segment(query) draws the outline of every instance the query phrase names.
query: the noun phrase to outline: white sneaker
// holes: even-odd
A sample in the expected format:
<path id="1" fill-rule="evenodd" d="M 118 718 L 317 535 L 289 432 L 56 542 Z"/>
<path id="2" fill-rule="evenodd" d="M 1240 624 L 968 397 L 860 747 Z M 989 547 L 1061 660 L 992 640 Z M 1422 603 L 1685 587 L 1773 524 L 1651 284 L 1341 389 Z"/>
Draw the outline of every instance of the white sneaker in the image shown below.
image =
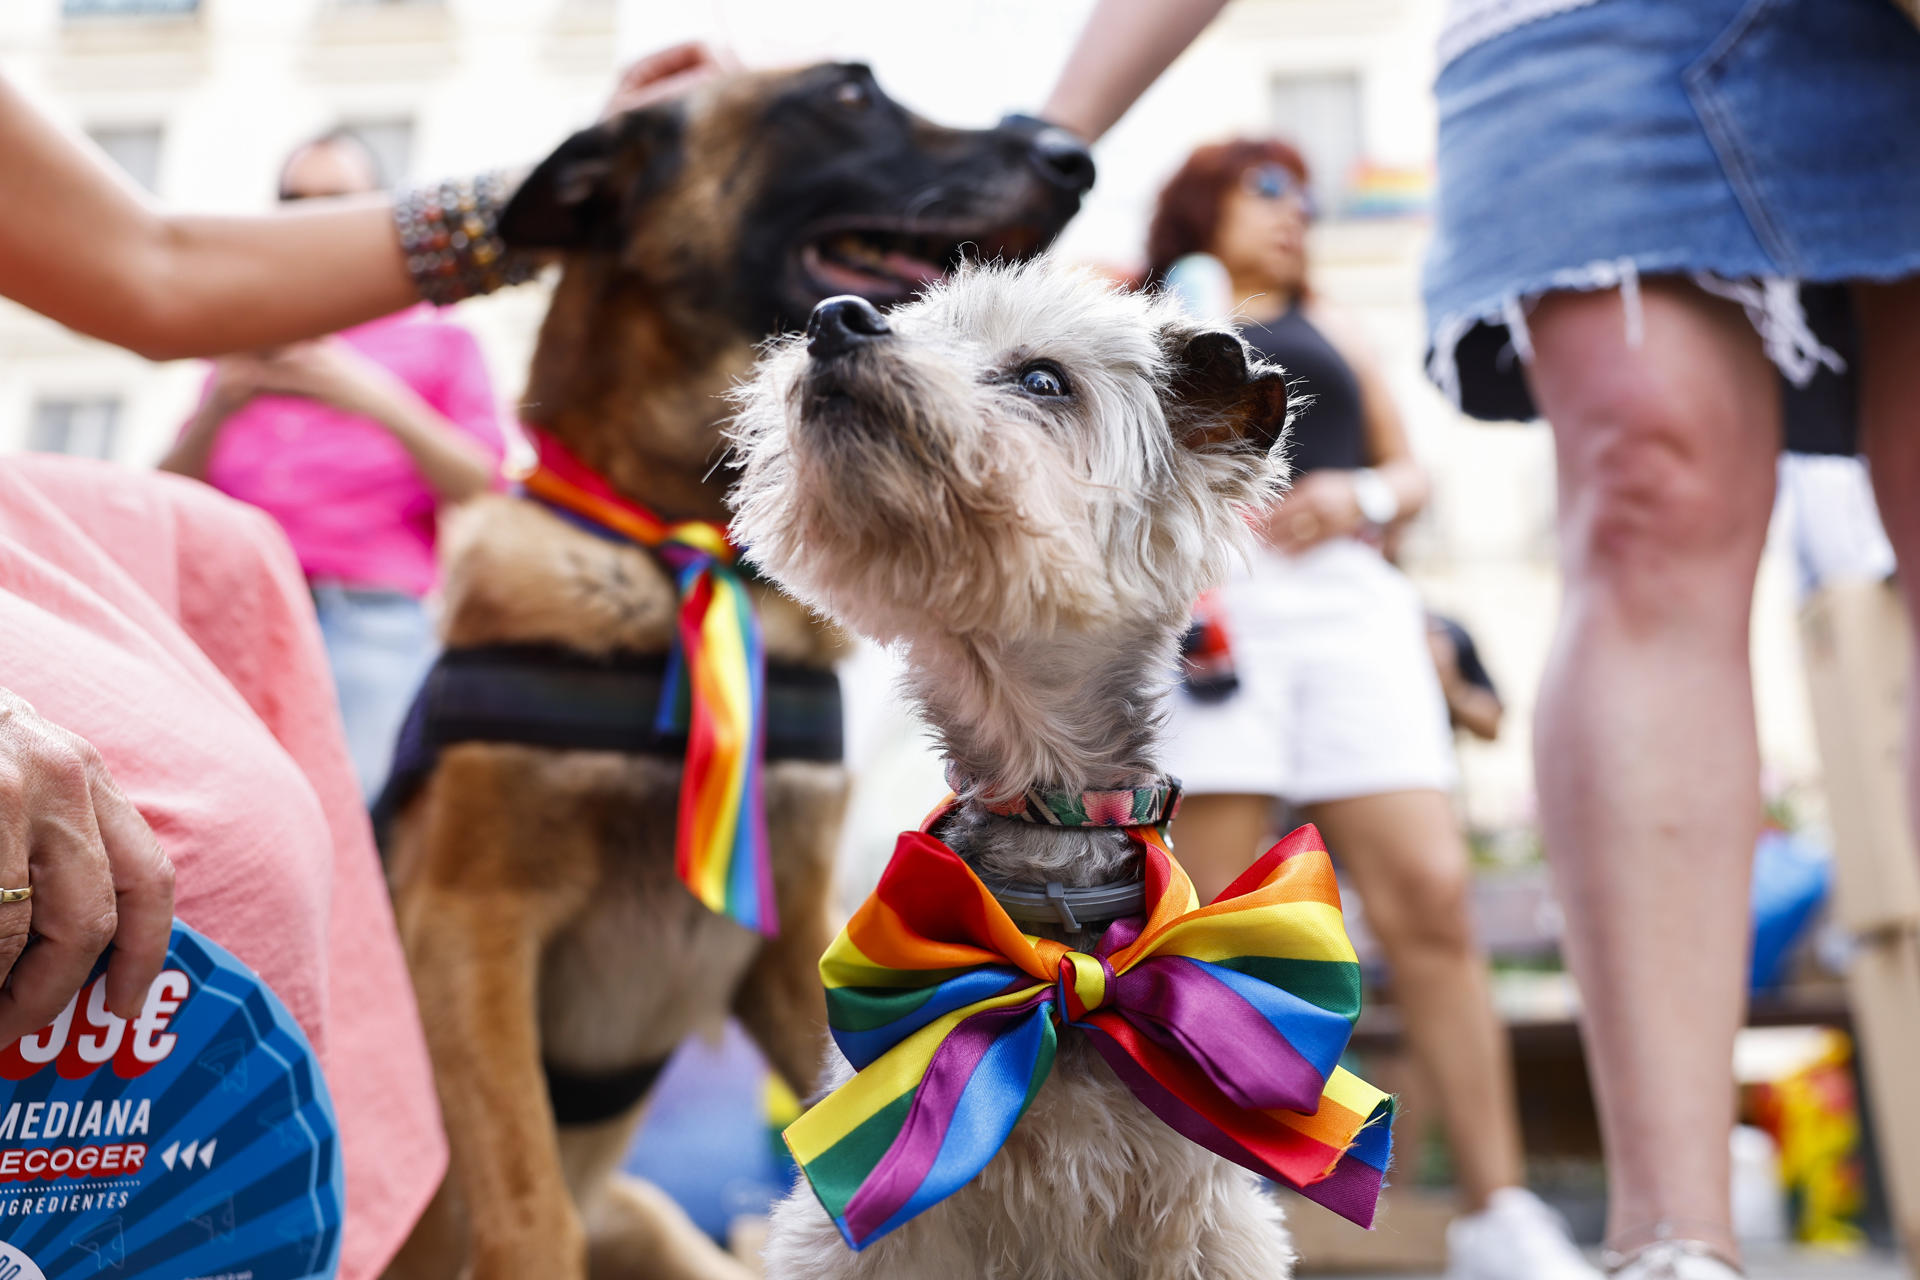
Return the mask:
<path id="1" fill-rule="evenodd" d="M 1585 1260 L 1571 1239 L 1560 1217 L 1534 1194 L 1522 1188 L 1506 1188 L 1494 1193 L 1484 1211 L 1454 1219 L 1447 1231 L 1449 1262 L 1445 1280 L 1600 1280 L 1601 1273 Z"/>
<path id="2" fill-rule="evenodd" d="M 1612 1274 L 1612 1280 L 1741 1280 L 1741 1274 L 1693 1242 L 1676 1240 L 1658 1243 L 1643 1250 Z"/>

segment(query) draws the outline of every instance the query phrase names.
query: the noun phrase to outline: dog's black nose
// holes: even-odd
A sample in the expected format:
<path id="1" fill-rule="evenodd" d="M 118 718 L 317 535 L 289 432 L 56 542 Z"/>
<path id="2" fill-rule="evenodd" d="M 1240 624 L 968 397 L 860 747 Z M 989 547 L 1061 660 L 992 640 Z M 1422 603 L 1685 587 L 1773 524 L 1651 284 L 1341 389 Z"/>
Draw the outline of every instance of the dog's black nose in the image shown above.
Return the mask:
<path id="1" fill-rule="evenodd" d="M 1050 182 L 1074 193 L 1083 193 L 1093 186 L 1095 178 L 1095 165 L 1088 147 L 1077 137 L 1063 128 L 1047 126 L 1036 133 L 1032 140 L 1032 154 L 1037 170 Z"/>
<path id="2" fill-rule="evenodd" d="M 806 330 L 809 354 L 816 358 L 829 358 L 840 355 L 876 338 L 890 333 L 890 328 L 884 316 L 864 298 L 854 295 L 842 295 L 823 300 L 813 309 Z"/>

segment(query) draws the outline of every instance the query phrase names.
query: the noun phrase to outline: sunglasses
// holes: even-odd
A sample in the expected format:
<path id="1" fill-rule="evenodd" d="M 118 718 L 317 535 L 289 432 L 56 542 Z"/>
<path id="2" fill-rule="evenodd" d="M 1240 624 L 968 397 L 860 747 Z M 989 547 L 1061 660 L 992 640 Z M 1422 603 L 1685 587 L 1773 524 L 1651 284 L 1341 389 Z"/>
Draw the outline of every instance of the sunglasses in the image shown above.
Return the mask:
<path id="1" fill-rule="evenodd" d="M 1311 194 L 1293 171 L 1279 163 L 1267 163 L 1248 169 L 1243 176 L 1243 185 L 1248 192 L 1263 199 L 1276 201 L 1291 198 L 1297 199 L 1311 218 L 1315 210 Z"/>

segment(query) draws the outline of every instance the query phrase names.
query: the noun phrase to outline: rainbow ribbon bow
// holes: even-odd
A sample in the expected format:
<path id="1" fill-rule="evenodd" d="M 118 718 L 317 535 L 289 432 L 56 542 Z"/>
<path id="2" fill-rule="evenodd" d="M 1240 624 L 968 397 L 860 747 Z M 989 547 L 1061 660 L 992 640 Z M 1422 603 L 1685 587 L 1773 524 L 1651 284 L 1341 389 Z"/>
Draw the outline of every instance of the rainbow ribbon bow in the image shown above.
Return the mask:
<path id="1" fill-rule="evenodd" d="M 1091 954 L 1021 932 L 963 860 L 925 830 L 903 834 L 878 887 L 821 960 L 832 1035 L 858 1073 L 784 1131 L 788 1147 L 850 1246 L 859 1250 L 959 1190 L 992 1159 L 1049 1075 L 1061 1022 L 1083 1031 L 1133 1094 L 1172 1128 L 1205 1148 L 1294 1189 L 1362 1226 L 1371 1226 L 1390 1153 L 1393 1100 L 1338 1066 L 1360 1006 L 1359 966 L 1345 932 L 1333 869 L 1315 828 L 1303 827 L 1282 841 L 1204 909 L 1156 828 L 1129 828 L 1144 849 L 1147 916 L 1112 923 Z"/>
<path id="2" fill-rule="evenodd" d="M 764 735 L 764 660 L 757 618 L 737 565 L 738 554 L 722 525 L 708 521 L 667 522 L 645 507 L 622 496 L 550 435 L 530 426 L 524 428 L 537 456 L 532 468 L 514 477 L 520 491 L 600 537 L 637 544 L 653 552 L 675 577 L 680 609 L 656 724 L 660 733 L 687 733 L 676 830 L 676 875 L 707 908 L 771 937 L 778 929 L 760 777 Z"/>

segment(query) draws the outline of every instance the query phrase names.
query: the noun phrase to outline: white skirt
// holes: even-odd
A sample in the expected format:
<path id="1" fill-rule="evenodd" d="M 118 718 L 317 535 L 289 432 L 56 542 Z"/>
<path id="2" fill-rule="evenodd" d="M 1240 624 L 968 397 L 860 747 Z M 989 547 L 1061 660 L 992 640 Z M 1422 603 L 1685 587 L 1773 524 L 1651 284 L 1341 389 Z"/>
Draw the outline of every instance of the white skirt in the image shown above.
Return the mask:
<path id="1" fill-rule="evenodd" d="M 1162 761 L 1190 794 L 1267 794 L 1296 805 L 1408 790 L 1450 790 L 1457 778 L 1449 718 L 1427 640 L 1424 608 L 1408 579 L 1367 544 L 1339 538 L 1290 557 L 1262 547 L 1218 595 L 1240 687 L 1221 702 L 1202 702 L 1175 688 Z"/>

